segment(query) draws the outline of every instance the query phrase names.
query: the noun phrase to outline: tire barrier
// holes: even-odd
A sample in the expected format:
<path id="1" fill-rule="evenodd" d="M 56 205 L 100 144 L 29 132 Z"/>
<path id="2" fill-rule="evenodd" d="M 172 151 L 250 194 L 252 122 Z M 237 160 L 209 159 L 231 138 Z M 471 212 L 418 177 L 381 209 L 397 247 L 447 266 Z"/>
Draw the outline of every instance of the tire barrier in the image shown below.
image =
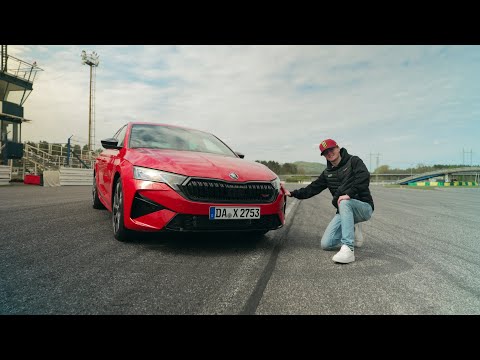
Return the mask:
<path id="1" fill-rule="evenodd" d="M 478 183 L 474 181 L 473 182 L 459 181 L 455 181 L 453 182 L 422 182 L 410 183 L 407 185 L 412 186 L 422 186 L 441 187 L 462 186 L 478 186 Z"/>

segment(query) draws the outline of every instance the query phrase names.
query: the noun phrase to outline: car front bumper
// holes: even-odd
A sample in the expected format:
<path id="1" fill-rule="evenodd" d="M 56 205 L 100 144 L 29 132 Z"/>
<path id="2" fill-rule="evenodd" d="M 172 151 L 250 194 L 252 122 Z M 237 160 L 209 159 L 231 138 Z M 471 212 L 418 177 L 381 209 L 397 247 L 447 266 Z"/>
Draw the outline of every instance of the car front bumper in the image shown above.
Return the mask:
<path id="1" fill-rule="evenodd" d="M 124 190 L 124 223 L 126 228 L 137 231 L 211 231 L 263 231 L 276 229 L 282 227 L 285 222 L 285 197 L 282 190 L 272 203 L 225 203 L 199 202 L 188 200 L 166 184 L 134 179 L 127 179 L 123 178 L 122 182 Z M 260 219 L 216 220 L 209 220 L 209 209 L 213 206 L 252 207 L 260 207 Z"/>

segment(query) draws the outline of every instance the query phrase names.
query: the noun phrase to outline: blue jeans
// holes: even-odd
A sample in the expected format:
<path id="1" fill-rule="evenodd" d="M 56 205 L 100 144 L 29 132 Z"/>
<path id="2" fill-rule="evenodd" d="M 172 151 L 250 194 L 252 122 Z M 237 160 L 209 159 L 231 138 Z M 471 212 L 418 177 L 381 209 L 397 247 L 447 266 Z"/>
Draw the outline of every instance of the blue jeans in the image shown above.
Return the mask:
<path id="1" fill-rule="evenodd" d="M 353 251 L 354 245 L 354 224 L 368 220 L 371 218 L 373 210 L 370 204 L 354 199 L 340 201 L 339 212 L 330 222 L 325 231 L 321 240 L 321 248 L 325 250 L 336 250 L 343 244 L 349 246 Z"/>

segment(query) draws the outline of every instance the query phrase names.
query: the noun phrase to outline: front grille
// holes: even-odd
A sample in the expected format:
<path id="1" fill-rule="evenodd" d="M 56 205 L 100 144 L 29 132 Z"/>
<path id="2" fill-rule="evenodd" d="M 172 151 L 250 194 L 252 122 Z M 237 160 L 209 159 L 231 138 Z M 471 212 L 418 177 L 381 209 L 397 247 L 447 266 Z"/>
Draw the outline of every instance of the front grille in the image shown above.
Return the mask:
<path id="1" fill-rule="evenodd" d="M 254 230 L 271 230 L 279 228 L 282 225 L 277 214 L 269 215 L 265 215 L 258 219 L 232 220 L 210 220 L 208 216 L 200 215 L 193 215 L 177 214 L 168 224 L 166 227 L 167 230 L 180 231 L 221 231 Z"/>
<path id="2" fill-rule="evenodd" d="M 271 203 L 276 199 L 277 193 L 276 189 L 269 183 L 259 182 L 237 183 L 227 182 L 219 180 L 205 179 L 199 179 L 193 178 L 185 185 L 179 186 L 181 190 L 187 198 L 193 201 L 220 203 Z"/>

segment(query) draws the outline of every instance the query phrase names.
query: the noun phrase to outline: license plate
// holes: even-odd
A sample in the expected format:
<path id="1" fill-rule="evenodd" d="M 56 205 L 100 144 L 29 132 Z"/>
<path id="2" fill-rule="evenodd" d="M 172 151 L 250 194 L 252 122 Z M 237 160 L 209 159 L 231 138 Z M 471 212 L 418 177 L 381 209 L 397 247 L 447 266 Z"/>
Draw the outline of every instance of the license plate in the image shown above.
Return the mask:
<path id="1" fill-rule="evenodd" d="M 210 220 L 222 220 L 255 219 L 260 219 L 260 208 L 258 207 L 210 207 L 209 216 Z"/>

